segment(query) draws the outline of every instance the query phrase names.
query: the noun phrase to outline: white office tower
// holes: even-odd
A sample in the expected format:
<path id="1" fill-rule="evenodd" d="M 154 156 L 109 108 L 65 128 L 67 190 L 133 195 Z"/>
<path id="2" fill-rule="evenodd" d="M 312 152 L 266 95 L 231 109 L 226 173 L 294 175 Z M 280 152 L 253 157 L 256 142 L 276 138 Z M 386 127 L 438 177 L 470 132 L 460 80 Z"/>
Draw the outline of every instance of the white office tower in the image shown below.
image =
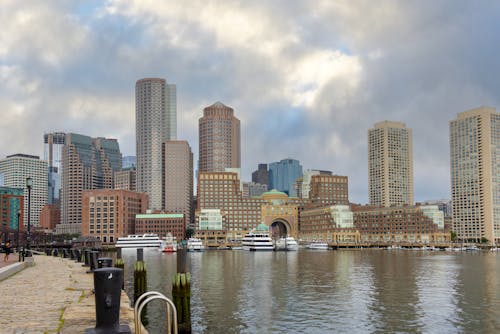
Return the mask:
<path id="1" fill-rule="evenodd" d="M 450 121 L 450 158 L 452 209 L 452 219 L 453 231 L 457 233 L 459 240 L 477 242 L 487 239 L 489 243 L 498 243 L 500 238 L 500 114 L 493 108 L 481 107 L 459 113 L 457 119 Z"/>
<path id="2" fill-rule="evenodd" d="M 162 146 L 163 142 L 176 139 L 176 86 L 167 84 L 165 79 L 155 78 L 147 78 L 136 81 L 136 154 L 137 182 L 137 191 L 147 193 L 149 197 L 149 209 L 156 210 L 162 210 L 162 178 L 163 174 L 162 161 Z"/>

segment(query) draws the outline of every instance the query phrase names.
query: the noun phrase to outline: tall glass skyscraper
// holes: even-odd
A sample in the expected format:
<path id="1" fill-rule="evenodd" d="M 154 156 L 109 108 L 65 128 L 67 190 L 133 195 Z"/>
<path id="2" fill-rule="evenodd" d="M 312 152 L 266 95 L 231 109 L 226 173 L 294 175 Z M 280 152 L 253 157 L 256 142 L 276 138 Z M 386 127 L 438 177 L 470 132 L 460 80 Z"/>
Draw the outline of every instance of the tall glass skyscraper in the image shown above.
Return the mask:
<path id="1" fill-rule="evenodd" d="M 278 162 L 273 162 L 269 164 L 269 189 L 275 189 L 287 193 L 291 197 L 297 197 L 295 186 L 295 182 L 297 178 L 301 178 L 303 171 L 299 161 L 294 159 L 284 159 Z"/>
<path id="2" fill-rule="evenodd" d="M 175 140 L 177 136 L 176 129 L 176 86 L 167 84 L 166 79 L 154 78 L 146 78 L 137 81 L 135 86 L 136 100 L 136 147 L 137 191 L 147 193 L 149 197 L 149 209 L 162 210 L 162 178 L 163 174 L 162 163 L 162 143 L 169 140 Z"/>
<path id="3" fill-rule="evenodd" d="M 452 219 L 453 229 L 460 240 L 477 242 L 484 238 L 494 244 L 500 243 L 500 114 L 493 108 L 481 107 L 459 113 L 457 119 L 450 121 L 450 157 L 452 212 Z"/>
<path id="4" fill-rule="evenodd" d="M 49 167 L 48 176 L 48 204 L 55 204 L 59 205 L 60 203 L 62 164 L 62 152 L 65 142 L 65 133 L 57 132 L 53 133 L 44 134 L 44 160 L 47 161 Z"/>

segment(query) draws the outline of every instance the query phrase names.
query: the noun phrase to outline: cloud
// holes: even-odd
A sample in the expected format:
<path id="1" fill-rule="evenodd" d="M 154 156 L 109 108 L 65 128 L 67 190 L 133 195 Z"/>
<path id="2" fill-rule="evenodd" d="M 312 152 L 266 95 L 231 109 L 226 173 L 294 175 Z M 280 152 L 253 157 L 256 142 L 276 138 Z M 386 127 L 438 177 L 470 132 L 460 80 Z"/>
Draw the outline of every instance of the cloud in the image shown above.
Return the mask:
<path id="1" fill-rule="evenodd" d="M 144 77 L 162 77 L 178 86 L 178 137 L 189 141 L 196 158 L 198 146 L 197 121 L 205 107 L 219 100 L 235 109 L 235 115 L 242 121 L 242 175 L 247 180 L 259 162 L 272 162 L 288 157 L 299 159 L 305 168 L 329 169 L 338 174 L 349 176 L 351 201 L 367 202 L 367 131 L 375 123 L 385 119 L 405 122 L 413 131 L 416 200 L 449 196 L 448 123 L 458 112 L 480 105 L 499 106 L 498 49 L 500 43 L 498 5 L 445 0 L 431 3 L 390 1 L 261 1 L 245 2 L 223 1 L 154 1 L 150 0 L 98 1 L 10 1 L 2 2 L 0 42 L 0 92 L 1 128 L 0 156 L 19 152 L 42 155 L 42 134 L 51 131 L 72 131 L 90 135 L 118 138 L 123 153 L 129 155 L 135 152 L 135 118 L 134 81 Z"/>

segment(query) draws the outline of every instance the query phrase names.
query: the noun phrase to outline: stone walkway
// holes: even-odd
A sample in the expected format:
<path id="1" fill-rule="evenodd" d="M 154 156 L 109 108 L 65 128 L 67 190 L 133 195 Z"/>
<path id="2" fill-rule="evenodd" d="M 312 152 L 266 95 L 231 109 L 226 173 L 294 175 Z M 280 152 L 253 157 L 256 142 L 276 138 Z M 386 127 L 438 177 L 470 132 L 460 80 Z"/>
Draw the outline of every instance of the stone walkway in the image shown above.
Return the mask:
<path id="1" fill-rule="evenodd" d="M 69 259 L 55 257 L 34 255 L 35 265 L 27 268 L 20 272 L 0 282 L 0 333 L 4 334 L 59 333 L 81 333 L 87 328 L 93 328 L 95 324 L 95 298 L 91 291 L 93 287 L 93 274 L 86 274 L 86 269 L 81 264 Z M 131 329 L 133 333 L 133 313 L 127 304 L 129 299 L 122 292 L 122 307 L 120 315 L 120 322 L 132 323 Z M 125 317 L 122 312 L 126 312 Z"/>

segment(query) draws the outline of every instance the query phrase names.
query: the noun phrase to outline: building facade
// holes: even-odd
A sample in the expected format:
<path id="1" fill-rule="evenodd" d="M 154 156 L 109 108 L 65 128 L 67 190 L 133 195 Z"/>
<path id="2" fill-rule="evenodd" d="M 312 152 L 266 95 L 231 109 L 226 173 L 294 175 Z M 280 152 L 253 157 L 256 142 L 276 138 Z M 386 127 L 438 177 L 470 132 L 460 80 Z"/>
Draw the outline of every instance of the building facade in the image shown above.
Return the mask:
<path id="1" fill-rule="evenodd" d="M 295 183 L 297 179 L 302 177 L 302 167 L 299 161 L 294 159 L 284 159 L 278 162 L 274 162 L 269 164 L 269 188 L 284 192 L 291 197 L 297 197 L 295 189 Z"/>
<path id="2" fill-rule="evenodd" d="M 419 206 L 381 207 L 359 206 L 352 206 L 355 228 L 359 230 L 361 234 L 361 240 L 366 242 L 399 243 L 429 243 L 450 242 L 450 233 L 440 227 L 441 223 L 444 219 L 444 215 L 436 207 L 434 212 L 422 210 Z"/>
<path id="3" fill-rule="evenodd" d="M 186 220 L 187 226 L 192 226 L 194 222 L 193 193 L 193 154 L 187 141 L 178 141 L 167 141 L 163 143 L 163 168 L 164 172 L 162 180 L 163 191 L 162 206 L 167 213 L 182 213 Z"/>
<path id="4" fill-rule="evenodd" d="M 162 165 L 162 142 L 169 140 L 175 140 L 177 136 L 176 123 L 176 86 L 167 84 L 166 80 L 158 78 L 146 78 L 137 81 L 135 86 L 136 100 L 136 157 L 137 179 L 137 191 L 147 193 L 149 197 L 150 210 L 162 210 L 162 186 L 161 182 L 163 176 Z"/>
<path id="5" fill-rule="evenodd" d="M 54 231 L 57 225 L 60 223 L 61 219 L 61 211 L 59 206 L 55 204 L 46 204 L 42 209 L 40 216 L 40 227 L 45 230 L 48 231 Z"/>
<path id="6" fill-rule="evenodd" d="M 317 208 L 303 210 L 300 214 L 300 238 L 305 241 L 323 241 L 331 243 L 354 243 L 359 242 L 361 238 L 359 230 L 354 225 L 353 218 L 353 214 L 348 205 L 334 205 Z"/>
<path id="7" fill-rule="evenodd" d="M 0 242 L 4 242 L 7 240 L 15 240 L 14 236 L 17 235 L 17 230 L 23 233 L 24 229 L 23 217 L 24 215 L 24 196 L 23 189 L 21 188 L 0 187 Z"/>
<path id="8" fill-rule="evenodd" d="M 497 244 L 500 240 L 500 114 L 493 108 L 482 107 L 459 113 L 457 119 L 450 121 L 450 158 L 452 209 L 452 227 L 459 240 L 477 242 L 486 240 L 490 243 Z"/>
<path id="9" fill-rule="evenodd" d="M 198 168 L 199 172 L 224 172 L 226 168 L 241 168 L 241 152 L 240 121 L 234 115 L 234 110 L 220 102 L 216 103 L 203 109 L 203 116 L 199 120 L 199 164 Z"/>
<path id="10" fill-rule="evenodd" d="M 123 156 L 122 163 L 122 169 L 136 168 L 136 156 Z"/>
<path id="11" fill-rule="evenodd" d="M 67 133 L 65 141 L 65 145 L 63 149 L 62 170 L 61 221 L 62 226 L 56 226 L 56 233 L 81 233 L 82 211 L 82 194 L 84 190 L 109 189 L 113 189 L 114 173 L 120 170 L 122 164 L 121 155 L 117 139 L 93 138 L 87 136 L 71 133 Z"/>
<path id="12" fill-rule="evenodd" d="M 348 176 L 328 175 L 320 175 L 311 175 L 309 183 L 309 199 L 314 206 L 349 205 L 348 192 Z"/>
<path id="13" fill-rule="evenodd" d="M 368 130 L 368 157 L 369 191 L 369 201 L 371 206 L 383 206 L 385 207 L 407 205 L 413 205 L 413 169 L 412 146 L 412 129 L 406 128 L 405 123 L 384 121 L 375 124 L 374 128 Z"/>
<path id="14" fill-rule="evenodd" d="M 126 190 L 135 191 L 137 190 L 136 179 L 137 172 L 135 167 L 130 167 L 123 169 L 114 173 L 114 188 L 117 189 L 122 189 Z"/>
<path id="15" fill-rule="evenodd" d="M 22 154 L 9 155 L 4 159 L 0 160 L 0 171 L 4 176 L 4 186 L 14 188 L 20 188 L 24 190 L 24 203 L 25 207 L 23 211 L 24 213 L 23 222 L 28 223 L 28 189 L 26 185 L 26 179 L 31 177 L 33 184 L 31 189 L 30 204 L 30 222 L 31 226 L 38 226 L 41 211 L 43 207 L 48 201 L 48 166 L 47 162 L 42 160 L 37 156 Z"/>
<path id="16" fill-rule="evenodd" d="M 161 238 L 163 238 L 170 234 L 177 240 L 181 240 L 185 239 L 186 231 L 186 221 L 183 214 L 159 213 L 150 213 L 146 214 L 138 214 L 135 218 L 135 234 L 157 234 Z"/>
<path id="17" fill-rule="evenodd" d="M 262 184 L 269 186 L 269 176 L 268 165 L 266 164 L 262 163 L 258 164 L 258 169 L 252 173 L 252 182 Z"/>
<path id="18" fill-rule="evenodd" d="M 243 182 L 242 185 L 242 196 L 245 197 L 258 197 L 262 195 L 264 193 L 268 191 L 268 187 L 267 184 L 261 184 L 253 182 Z"/>
<path id="19" fill-rule="evenodd" d="M 96 190 L 86 190 L 82 192 L 82 236 L 91 237 L 96 238 L 104 243 L 112 243 L 116 242 L 117 238 L 126 236 L 135 233 L 135 219 L 136 215 L 146 212 L 148 199 L 146 194 L 125 190 L 100 189 Z"/>
<path id="20" fill-rule="evenodd" d="M 56 132 L 44 134 L 44 159 L 48 164 L 48 204 L 53 204 L 60 205 L 61 187 L 62 163 L 62 152 L 65 142 L 65 133 Z"/>

